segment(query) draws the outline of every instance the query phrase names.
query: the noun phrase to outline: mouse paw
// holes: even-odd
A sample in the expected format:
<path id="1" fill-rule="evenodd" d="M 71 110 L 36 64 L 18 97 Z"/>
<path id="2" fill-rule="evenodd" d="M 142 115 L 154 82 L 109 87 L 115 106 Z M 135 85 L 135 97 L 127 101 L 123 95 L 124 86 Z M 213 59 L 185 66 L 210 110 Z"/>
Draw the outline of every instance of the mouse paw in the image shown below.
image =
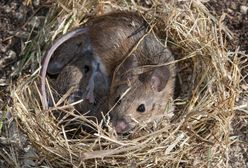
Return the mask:
<path id="1" fill-rule="evenodd" d="M 94 93 L 94 86 L 90 85 L 88 85 L 88 87 L 86 89 L 87 94 L 86 95 L 85 99 L 89 101 L 90 103 L 94 103 L 95 102 Z"/>

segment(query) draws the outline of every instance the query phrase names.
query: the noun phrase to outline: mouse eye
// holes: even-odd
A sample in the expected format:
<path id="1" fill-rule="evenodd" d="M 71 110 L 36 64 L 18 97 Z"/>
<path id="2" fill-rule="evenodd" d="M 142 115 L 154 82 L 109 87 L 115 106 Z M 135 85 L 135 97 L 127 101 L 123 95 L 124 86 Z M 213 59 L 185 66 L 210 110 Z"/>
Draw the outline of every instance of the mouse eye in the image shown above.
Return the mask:
<path id="1" fill-rule="evenodd" d="M 90 68 L 88 65 L 85 65 L 84 68 L 84 73 L 85 73 L 89 72 Z"/>
<path id="2" fill-rule="evenodd" d="M 115 100 L 115 102 L 118 104 L 116 105 L 120 105 L 121 101 L 120 96 L 118 96 Z"/>
<path id="3" fill-rule="evenodd" d="M 145 105 L 144 104 L 140 104 L 136 110 L 136 111 L 144 113 L 142 112 L 145 112 Z"/>

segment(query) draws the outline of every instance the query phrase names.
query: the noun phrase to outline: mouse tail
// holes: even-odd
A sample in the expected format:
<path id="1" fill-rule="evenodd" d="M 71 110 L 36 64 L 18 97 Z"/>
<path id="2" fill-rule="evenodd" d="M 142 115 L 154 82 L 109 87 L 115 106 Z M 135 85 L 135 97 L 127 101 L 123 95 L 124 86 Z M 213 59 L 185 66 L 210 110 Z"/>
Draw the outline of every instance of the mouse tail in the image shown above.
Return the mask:
<path id="1" fill-rule="evenodd" d="M 41 78 L 41 97 L 43 109 L 46 110 L 48 109 L 48 106 L 47 97 L 45 85 L 46 79 L 46 75 L 49 62 L 51 58 L 51 57 L 57 48 L 62 44 L 68 40 L 76 36 L 83 34 L 87 32 L 87 28 L 80 28 L 78 29 L 77 29 L 67 33 L 60 38 L 56 40 L 55 41 L 52 46 L 48 49 L 45 55 L 43 65 L 42 63 Z"/>

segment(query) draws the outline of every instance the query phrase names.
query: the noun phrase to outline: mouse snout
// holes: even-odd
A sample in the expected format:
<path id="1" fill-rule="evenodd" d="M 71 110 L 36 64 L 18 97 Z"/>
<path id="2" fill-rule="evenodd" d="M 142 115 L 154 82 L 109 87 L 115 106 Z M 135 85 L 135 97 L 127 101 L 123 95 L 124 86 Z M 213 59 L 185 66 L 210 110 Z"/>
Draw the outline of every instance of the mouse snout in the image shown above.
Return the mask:
<path id="1" fill-rule="evenodd" d="M 47 69 L 47 73 L 51 75 L 54 75 L 59 74 L 59 73 L 62 69 L 63 68 L 63 64 L 56 61 L 53 62 L 52 60 L 48 65 Z"/>
<path id="2" fill-rule="evenodd" d="M 115 129 L 118 134 L 126 133 L 129 129 L 128 123 L 124 120 L 120 120 L 116 122 Z"/>
<path id="3" fill-rule="evenodd" d="M 125 118 L 116 118 L 114 117 L 112 121 L 112 125 L 114 129 L 115 129 L 118 134 L 123 134 L 127 133 L 130 129 L 130 126 L 128 122 Z"/>

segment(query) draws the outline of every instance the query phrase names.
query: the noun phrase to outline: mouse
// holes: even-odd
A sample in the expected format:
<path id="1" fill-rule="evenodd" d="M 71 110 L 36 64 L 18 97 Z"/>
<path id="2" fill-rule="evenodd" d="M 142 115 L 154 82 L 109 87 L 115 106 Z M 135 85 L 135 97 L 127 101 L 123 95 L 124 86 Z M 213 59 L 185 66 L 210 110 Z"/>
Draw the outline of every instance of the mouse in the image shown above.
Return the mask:
<path id="1" fill-rule="evenodd" d="M 53 44 L 47 51 L 44 57 L 41 73 L 41 88 L 43 109 L 48 109 L 47 98 L 45 88 L 45 78 L 47 73 L 52 74 L 57 74 L 69 63 L 78 57 L 82 58 L 90 54 L 92 58 L 90 66 L 94 70 L 91 75 L 86 88 L 87 92 L 86 98 L 93 104 L 95 100 L 94 91 L 96 89 L 95 82 L 97 78 L 101 78 L 108 83 L 112 80 L 113 70 L 116 68 L 138 41 L 146 32 L 147 24 L 142 16 L 134 12 L 111 12 L 111 13 L 96 17 L 88 22 L 83 26 L 69 32 L 56 40 Z M 65 47 L 68 43 L 74 46 L 74 50 L 69 50 L 71 48 Z M 62 50 L 56 55 L 53 53 L 59 48 Z"/>
<path id="2" fill-rule="evenodd" d="M 78 58 L 71 62 L 63 68 L 56 78 L 55 82 L 52 82 L 53 89 L 54 89 L 57 94 L 55 94 L 55 102 L 59 100 L 59 98 L 66 94 L 70 90 L 67 100 L 68 103 L 73 103 L 80 100 L 84 101 L 79 104 L 75 105 L 76 109 L 83 114 L 87 112 L 97 104 L 101 98 L 107 96 L 109 91 L 109 85 L 110 84 L 106 83 L 105 78 L 102 78 L 102 75 L 95 77 L 93 82 L 95 86 L 97 89 L 94 90 L 94 96 L 95 102 L 93 103 L 88 99 L 87 98 L 88 94 L 87 89 L 88 84 L 87 81 L 89 81 L 91 77 L 93 72 L 96 71 L 91 65 L 92 59 L 91 61 L 92 57 L 89 53 L 89 55 L 87 55 L 82 58 Z M 52 102 L 50 100 L 49 102 L 49 106 L 53 106 Z"/>
<path id="3" fill-rule="evenodd" d="M 65 105 L 74 103 L 81 100 L 81 102 L 73 105 L 74 109 L 72 114 L 66 112 L 62 110 L 53 110 L 52 114 L 55 118 L 58 121 L 59 125 L 63 125 L 66 131 L 68 136 L 72 137 L 76 135 L 81 131 L 89 133 L 95 132 L 96 129 L 93 122 L 97 124 L 101 122 L 107 111 L 107 107 L 106 100 L 108 93 L 109 89 L 109 85 L 105 85 L 104 79 L 100 78 L 96 78 L 96 81 L 94 81 L 96 89 L 94 91 L 95 103 L 91 103 L 85 98 L 87 95 L 87 81 L 89 81 L 92 71 L 93 71 L 90 66 L 91 61 L 88 57 L 84 57 L 81 59 L 76 59 L 64 67 L 58 75 L 55 81 L 51 82 L 53 90 L 53 99 L 56 104 L 64 95 L 68 96 L 64 100 Z M 51 97 L 48 97 L 48 103 L 49 107 L 55 106 L 54 105 Z M 88 120 L 85 121 L 81 119 L 74 116 L 75 115 L 84 115 Z M 58 106 L 63 106 L 63 103 Z"/>
<path id="4" fill-rule="evenodd" d="M 174 106 L 173 105 L 173 100 L 175 77 L 175 64 L 165 64 L 174 61 L 174 57 L 169 49 L 160 43 L 153 32 L 149 33 L 140 44 L 135 52 L 129 57 L 117 68 L 112 80 L 111 89 L 110 87 L 109 103 L 110 113 L 113 127 L 118 134 L 124 134 L 129 133 L 139 124 L 146 124 L 153 121 L 157 121 L 164 116 L 171 118 L 173 115 Z"/>
<path id="5" fill-rule="evenodd" d="M 81 58 L 79 57 L 64 67 L 58 75 L 53 86 L 57 93 L 61 95 L 61 96 L 65 94 L 69 89 L 73 88 L 72 93 L 69 95 L 68 102 L 71 103 L 75 102 L 83 98 L 85 103 L 96 104 L 99 98 L 107 95 L 109 91 L 109 85 L 103 76 L 104 75 L 95 76 L 92 74 L 96 71 L 98 71 L 96 66 L 92 66 L 92 58 L 91 54 L 86 54 L 85 56 Z M 88 93 L 88 81 L 92 82 L 97 89 L 94 90 L 94 94 L 89 96 Z M 93 81 L 90 81 L 92 77 L 93 75 Z M 96 101 L 92 102 L 92 98 Z M 87 98 L 89 97 L 93 97 L 91 98 Z"/>

